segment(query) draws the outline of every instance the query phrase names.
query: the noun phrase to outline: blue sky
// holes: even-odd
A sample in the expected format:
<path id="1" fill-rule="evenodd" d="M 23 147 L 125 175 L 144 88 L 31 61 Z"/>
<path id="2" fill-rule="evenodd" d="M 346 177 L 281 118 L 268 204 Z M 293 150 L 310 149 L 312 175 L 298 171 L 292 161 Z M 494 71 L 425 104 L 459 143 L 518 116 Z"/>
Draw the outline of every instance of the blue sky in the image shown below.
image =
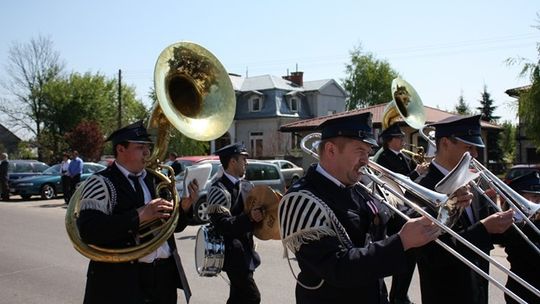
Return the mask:
<path id="1" fill-rule="evenodd" d="M 496 114 L 507 120 L 515 120 L 515 111 L 509 106 L 513 99 L 504 94 L 505 89 L 528 84 L 528 79 L 518 78 L 519 67 L 505 65 L 505 58 L 521 56 L 534 61 L 538 58 L 535 42 L 540 42 L 540 30 L 531 27 L 539 24 L 537 17 L 540 7 L 539 1 L 473 1 L 354 1 L 161 1 L 117 1 L 113 0 L 71 1 L 52 0 L 38 1 L 3 1 L 0 5 L 0 79 L 6 79 L 7 52 L 13 42 L 25 43 L 39 35 L 50 37 L 65 63 L 68 71 L 101 73 L 110 77 L 116 77 L 118 69 L 122 69 L 124 83 L 136 86 L 138 95 L 149 107 L 150 101 L 146 96 L 153 83 L 153 70 L 158 55 L 168 45 L 181 40 L 188 40 L 201 44 L 216 55 L 229 72 L 252 76 L 267 74 L 282 76 L 297 68 L 304 72 L 304 80 L 312 80 L 333 78 L 340 82 L 344 77 L 345 65 L 349 60 L 349 51 L 361 44 L 364 50 L 373 53 L 376 58 L 385 60 L 409 82 L 414 86 L 425 104 L 445 110 L 453 109 L 461 93 L 470 107 L 476 107 L 485 83 L 498 108 Z M 1 97 L 9 97 L 4 90 Z"/>

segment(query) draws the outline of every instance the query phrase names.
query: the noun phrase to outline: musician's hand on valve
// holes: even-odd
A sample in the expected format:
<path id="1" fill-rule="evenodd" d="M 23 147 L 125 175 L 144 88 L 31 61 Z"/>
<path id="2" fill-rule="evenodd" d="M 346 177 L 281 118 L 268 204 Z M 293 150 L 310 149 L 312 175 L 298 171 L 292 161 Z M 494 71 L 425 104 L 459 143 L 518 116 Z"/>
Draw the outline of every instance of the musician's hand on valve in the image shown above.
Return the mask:
<path id="1" fill-rule="evenodd" d="M 139 217 L 139 223 L 143 223 L 157 219 L 161 218 L 166 219 L 170 217 L 170 214 L 173 209 L 173 203 L 162 198 L 154 199 L 144 206 L 138 208 L 137 210 Z"/>
<path id="2" fill-rule="evenodd" d="M 422 216 L 422 217 L 411 219 L 406 222 L 398 234 L 400 236 L 404 250 L 408 250 L 408 249 L 422 246 L 436 239 L 440 234 L 440 228 L 436 226 L 433 222 L 427 218 Z"/>
<path id="3" fill-rule="evenodd" d="M 512 224 L 514 220 L 513 218 L 514 214 L 513 209 L 508 209 L 510 210 L 495 213 L 481 220 L 481 222 L 484 226 L 486 228 L 487 232 L 491 234 L 496 233 L 502 233 L 508 229 Z"/>
<path id="4" fill-rule="evenodd" d="M 415 169 L 415 170 L 418 174 L 422 175 L 428 172 L 429 164 L 427 163 L 421 163 L 423 164 L 418 164 Z"/>
<path id="5" fill-rule="evenodd" d="M 199 188 L 198 183 L 196 179 L 194 179 L 188 186 L 189 197 L 182 197 L 180 203 L 182 208 L 186 213 L 192 205 L 192 204 L 198 200 L 198 194 Z"/>
<path id="6" fill-rule="evenodd" d="M 264 214 L 263 216 L 263 211 L 262 207 L 258 207 L 256 208 L 252 208 L 250 212 L 250 219 L 254 222 L 258 222 L 262 221 Z"/>
<path id="7" fill-rule="evenodd" d="M 461 208 L 465 208 L 469 206 L 471 204 L 473 197 L 470 186 L 466 185 L 457 189 L 450 197 L 456 199 L 456 205 Z"/>

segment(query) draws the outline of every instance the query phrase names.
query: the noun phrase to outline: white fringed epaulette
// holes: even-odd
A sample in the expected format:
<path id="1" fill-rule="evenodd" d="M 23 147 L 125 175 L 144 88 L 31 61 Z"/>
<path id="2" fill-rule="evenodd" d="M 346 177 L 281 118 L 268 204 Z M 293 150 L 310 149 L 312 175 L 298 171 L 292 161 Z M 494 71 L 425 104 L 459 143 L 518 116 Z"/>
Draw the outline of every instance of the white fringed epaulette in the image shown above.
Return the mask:
<path id="1" fill-rule="evenodd" d="M 80 210 L 95 210 L 103 212 L 104 214 L 111 215 L 115 205 L 116 205 L 116 191 L 110 180 L 102 175 L 94 174 L 87 179 L 80 187 L 83 187 L 81 197 Z"/>
<path id="2" fill-rule="evenodd" d="M 218 205 L 230 210 L 231 206 L 231 194 L 218 183 L 219 184 L 213 185 L 212 185 L 208 191 L 207 201 L 210 208 L 213 205 Z"/>
<path id="3" fill-rule="evenodd" d="M 336 217 L 333 211 L 321 200 L 309 191 L 302 190 L 287 194 L 280 201 L 278 213 L 278 219 L 280 226 L 280 234 L 284 247 L 294 253 L 298 251 L 302 245 L 326 236 L 337 237 L 346 248 L 352 248 L 352 242 L 341 224 Z"/>

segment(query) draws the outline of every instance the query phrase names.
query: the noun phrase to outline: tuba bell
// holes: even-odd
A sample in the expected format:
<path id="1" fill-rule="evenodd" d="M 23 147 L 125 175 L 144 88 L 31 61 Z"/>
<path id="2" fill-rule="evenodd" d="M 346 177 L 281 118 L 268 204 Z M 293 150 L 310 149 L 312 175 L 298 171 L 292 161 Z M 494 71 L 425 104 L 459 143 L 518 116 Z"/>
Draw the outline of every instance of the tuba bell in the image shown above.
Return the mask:
<path id="1" fill-rule="evenodd" d="M 164 159 L 173 127 L 189 138 L 202 141 L 214 140 L 224 134 L 228 129 L 234 117 L 236 105 L 235 95 L 229 75 L 215 56 L 200 45 L 190 42 L 179 42 L 166 47 L 157 59 L 154 75 L 155 89 L 157 100 L 148 123 L 148 131 L 156 137 L 154 149 L 146 162 L 146 169 L 160 179 L 156 186 L 156 193 L 168 200 L 172 200 L 174 205 L 171 217 L 166 220 L 157 220 L 140 227 L 139 232 L 140 239 L 147 235 L 154 236 L 147 241 L 132 247 L 122 248 L 108 248 L 87 244 L 81 239 L 76 222 L 79 215 L 84 184 L 80 186 L 74 194 L 66 211 L 65 224 L 68 235 L 75 249 L 83 255 L 92 260 L 106 262 L 124 262 L 136 260 L 154 251 L 165 242 L 174 232 L 180 211 L 179 197 L 176 189 L 172 167 L 161 165 L 160 161 Z M 164 168 L 168 170 L 168 176 L 161 173 Z"/>

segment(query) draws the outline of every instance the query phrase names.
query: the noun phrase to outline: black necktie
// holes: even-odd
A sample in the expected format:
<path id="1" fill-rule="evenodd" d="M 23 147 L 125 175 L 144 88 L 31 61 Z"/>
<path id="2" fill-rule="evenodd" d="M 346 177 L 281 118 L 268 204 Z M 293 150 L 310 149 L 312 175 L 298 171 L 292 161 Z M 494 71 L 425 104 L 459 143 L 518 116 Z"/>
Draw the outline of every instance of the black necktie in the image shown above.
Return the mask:
<path id="1" fill-rule="evenodd" d="M 128 177 L 133 183 L 135 188 L 135 192 L 137 199 L 138 202 L 140 202 L 144 203 L 144 195 L 141 184 L 140 185 L 139 177 L 134 175 L 129 174 Z"/>

